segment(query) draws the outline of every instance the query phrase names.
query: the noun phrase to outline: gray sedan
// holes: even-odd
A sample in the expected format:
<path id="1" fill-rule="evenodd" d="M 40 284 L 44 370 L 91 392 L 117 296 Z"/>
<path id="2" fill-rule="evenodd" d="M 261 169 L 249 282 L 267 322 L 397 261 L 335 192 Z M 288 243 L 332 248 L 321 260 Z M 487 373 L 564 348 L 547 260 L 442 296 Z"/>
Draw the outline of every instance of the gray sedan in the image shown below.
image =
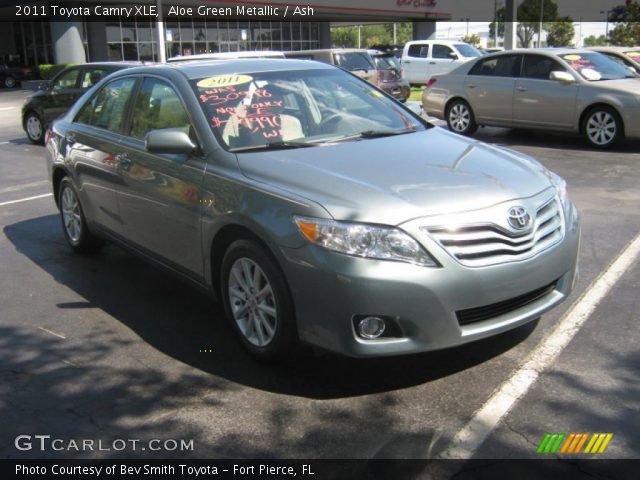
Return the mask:
<path id="1" fill-rule="evenodd" d="M 480 125 L 541 129 L 582 133 L 592 147 L 609 148 L 625 137 L 640 137 L 640 79 L 627 68 L 599 53 L 586 50 L 566 49 L 524 49 L 493 54 L 465 64 L 448 74 L 434 77 L 428 83 L 422 97 L 423 108 L 427 114 L 445 119 L 451 131 L 471 136 Z"/>
<path id="2" fill-rule="evenodd" d="M 487 337 L 530 322 L 564 300 L 573 288 L 580 229 L 577 211 L 567 196 L 565 182 L 530 157 L 463 138 L 431 125 L 366 82 L 338 68 L 315 62 L 292 60 L 239 60 L 135 68 L 118 72 L 94 87 L 48 132 L 47 146 L 49 174 L 67 242 L 77 252 L 96 252 L 107 238 L 218 297 L 243 346 L 253 355 L 265 361 L 289 354 L 298 341 L 347 355 L 364 357 L 403 354 L 444 348 Z"/>

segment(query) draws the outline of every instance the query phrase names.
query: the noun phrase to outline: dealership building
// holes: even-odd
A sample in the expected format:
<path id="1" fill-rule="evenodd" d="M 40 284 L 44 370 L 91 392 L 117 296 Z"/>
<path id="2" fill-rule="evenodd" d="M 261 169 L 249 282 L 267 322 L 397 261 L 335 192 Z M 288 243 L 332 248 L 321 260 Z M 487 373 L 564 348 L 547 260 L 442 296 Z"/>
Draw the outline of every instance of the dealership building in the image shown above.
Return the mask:
<path id="1" fill-rule="evenodd" d="M 288 17 L 283 17 L 285 3 L 260 1 L 210 0 L 169 0 L 135 1 L 133 5 L 146 6 L 146 12 L 163 12 L 156 18 L 145 16 L 112 16 L 105 20 L 95 14 L 97 7 L 123 12 L 132 5 L 110 0 L 87 0 L 74 4 L 82 7 L 78 15 L 62 16 L 59 6 L 55 19 L 49 15 L 47 21 L 21 21 L 4 23 L 6 41 L 0 45 L 0 55 L 3 63 L 26 66 L 51 63 L 75 63 L 130 60 L 143 61 L 161 61 L 172 56 L 216 52 L 259 50 L 289 51 L 331 47 L 330 28 L 333 21 L 352 22 L 364 21 L 387 22 L 414 21 L 414 38 L 432 38 L 435 33 L 435 21 L 449 18 L 448 14 L 439 10 L 437 0 L 406 1 L 402 0 L 335 0 L 287 1 Z M 54 5 L 67 5 L 63 0 L 26 4 L 36 9 L 48 4 L 50 13 Z M 14 13 L 15 6 L 3 8 L 5 18 Z M 297 5 L 304 14 L 294 15 Z M 31 15 L 28 19 L 43 18 Z M 205 10 L 208 15 L 198 15 Z M 245 10 L 236 10 L 241 5 Z"/>

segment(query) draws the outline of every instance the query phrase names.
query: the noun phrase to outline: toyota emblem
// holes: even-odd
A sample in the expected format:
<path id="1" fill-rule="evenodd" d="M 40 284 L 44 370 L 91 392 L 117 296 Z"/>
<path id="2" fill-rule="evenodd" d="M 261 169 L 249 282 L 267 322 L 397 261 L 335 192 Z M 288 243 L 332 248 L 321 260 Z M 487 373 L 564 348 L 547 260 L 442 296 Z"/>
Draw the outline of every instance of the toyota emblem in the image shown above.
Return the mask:
<path id="1" fill-rule="evenodd" d="M 516 230 L 523 230 L 527 228 L 531 223 L 531 216 L 525 208 L 521 206 L 515 206 L 510 208 L 508 212 L 508 217 L 507 219 L 510 226 Z"/>

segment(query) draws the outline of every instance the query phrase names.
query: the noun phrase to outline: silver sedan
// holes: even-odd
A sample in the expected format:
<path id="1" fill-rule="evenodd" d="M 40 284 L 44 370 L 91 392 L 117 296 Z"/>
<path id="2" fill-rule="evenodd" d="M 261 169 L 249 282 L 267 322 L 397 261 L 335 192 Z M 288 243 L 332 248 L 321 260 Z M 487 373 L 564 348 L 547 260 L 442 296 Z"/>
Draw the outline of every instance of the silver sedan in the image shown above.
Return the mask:
<path id="1" fill-rule="evenodd" d="M 599 148 L 609 148 L 625 137 L 640 137 L 640 78 L 628 69 L 597 52 L 573 49 L 522 49 L 485 56 L 475 61 L 468 62 L 448 74 L 431 77 L 422 96 L 423 109 L 429 115 L 444 119 L 452 131 L 465 135 L 472 135 L 480 125 L 540 129 L 581 133 L 592 146 Z"/>

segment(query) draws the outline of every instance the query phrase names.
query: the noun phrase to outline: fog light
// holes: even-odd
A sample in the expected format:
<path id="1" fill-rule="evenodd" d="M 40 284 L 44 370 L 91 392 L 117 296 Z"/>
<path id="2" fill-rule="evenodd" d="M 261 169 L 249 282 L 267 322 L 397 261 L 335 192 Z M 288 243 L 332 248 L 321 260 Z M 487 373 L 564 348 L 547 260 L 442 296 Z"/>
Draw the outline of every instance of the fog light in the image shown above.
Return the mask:
<path id="1" fill-rule="evenodd" d="M 374 339 L 380 337 L 384 333 L 385 329 L 385 321 L 378 317 L 370 317 L 372 316 L 364 318 L 358 322 L 358 334 L 362 337 L 366 339 Z"/>

